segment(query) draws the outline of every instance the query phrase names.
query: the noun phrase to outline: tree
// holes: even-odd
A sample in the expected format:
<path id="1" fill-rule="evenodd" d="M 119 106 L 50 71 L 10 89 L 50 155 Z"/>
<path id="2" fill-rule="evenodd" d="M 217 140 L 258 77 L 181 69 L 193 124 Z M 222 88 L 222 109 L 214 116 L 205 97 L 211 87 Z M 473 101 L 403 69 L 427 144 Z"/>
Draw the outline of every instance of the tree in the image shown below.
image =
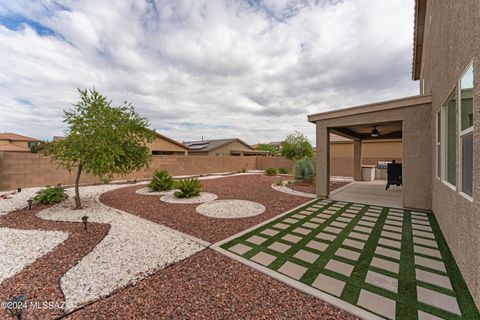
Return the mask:
<path id="1" fill-rule="evenodd" d="M 297 160 L 301 159 L 305 157 L 313 157 L 313 149 L 308 138 L 303 134 L 297 131 L 295 131 L 287 136 L 284 142 L 282 143 L 280 152 L 282 156 L 290 160 Z"/>
<path id="2" fill-rule="evenodd" d="M 270 144 L 259 144 L 257 148 L 257 150 L 266 151 L 268 151 L 270 155 L 275 155 L 277 152 L 276 147 Z"/>
<path id="3" fill-rule="evenodd" d="M 126 174 L 139 169 L 149 163 L 150 153 L 146 145 L 147 142 L 152 142 L 156 133 L 148 128 L 148 121 L 137 114 L 134 109 L 133 105 L 125 101 L 122 106 L 112 107 L 110 101 L 95 90 L 79 90 L 80 101 L 73 105 L 72 109 L 64 112 L 64 120 L 68 125 L 65 140 L 51 142 L 45 147 L 47 156 L 48 154 L 63 167 L 69 170 L 77 168 L 75 184 L 75 208 L 79 209 L 81 205 L 79 190 L 80 177 L 83 172 L 99 177 L 104 183 L 111 180 L 114 174 Z"/>

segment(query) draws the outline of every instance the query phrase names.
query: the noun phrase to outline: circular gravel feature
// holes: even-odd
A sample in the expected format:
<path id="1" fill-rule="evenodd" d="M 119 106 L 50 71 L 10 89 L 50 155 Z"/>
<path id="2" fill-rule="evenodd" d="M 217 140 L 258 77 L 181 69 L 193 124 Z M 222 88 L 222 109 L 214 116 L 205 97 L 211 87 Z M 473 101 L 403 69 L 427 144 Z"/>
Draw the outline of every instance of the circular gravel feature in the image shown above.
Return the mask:
<path id="1" fill-rule="evenodd" d="M 219 200 L 202 204 L 197 207 L 196 210 L 199 213 L 206 216 L 216 218 L 241 218 L 255 216 L 263 213 L 266 209 L 264 206 L 256 202 L 244 200 Z"/>
<path id="2" fill-rule="evenodd" d="M 169 194 L 164 196 L 160 198 L 161 201 L 169 203 L 183 204 L 187 204 L 202 203 L 212 201 L 216 199 L 217 195 L 210 193 L 204 192 L 200 192 L 200 195 L 195 197 L 189 198 L 178 198 L 173 194 Z"/>
<path id="3" fill-rule="evenodd" d="M 136 192 L 137 194 L 146 195 L 161 196 L 171 194 L 172 194 L 177 190 L 161 191 L 153 191 L 148 188 L 143 188 L 136 190 Z"/>

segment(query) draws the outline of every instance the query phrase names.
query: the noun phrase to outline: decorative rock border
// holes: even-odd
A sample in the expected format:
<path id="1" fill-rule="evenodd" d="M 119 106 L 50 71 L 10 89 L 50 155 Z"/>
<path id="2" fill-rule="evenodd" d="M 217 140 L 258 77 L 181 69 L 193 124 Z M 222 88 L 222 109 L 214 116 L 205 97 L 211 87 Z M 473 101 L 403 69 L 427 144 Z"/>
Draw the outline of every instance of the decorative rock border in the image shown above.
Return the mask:
<path id="1" fill-rule="evenodd" d="M 162 196 L 170 194 L 174 194 L 173 193 L 178 190 L 160 191 L 152 191 L 148 188 L 142 188 L 135 191 L 137 194 L 146 195 L 158 196 Z"/>
<path id="2" fill-rule="evenodd" d="M 217 199 L 217 195 L 210 193 L 204 192 L 200 192 L 200 195 L 195 197 L 189 198 L 176 198 L 174 194 L 170 194 L 162 196 L 160 199 L 161 201 L 169 203 L 182 204 L 191 204 L 208 202 Z"/>
<path id="3" fill-rule="evenodd" d="M 258 215 L 264 212 L 266 209 L 264 206 L 256 202 L 244 200 L 238 200 L 234 199 L 232 200 L 219 200 L 208 202 L 200 205 L 195 209 L 198 213 L 209 217 L 216 218 L 242 218 L 254 216 Z"/>
<path id="4" fill-rule="evenodd" d="M 279 186 L 272 184 L 272 188 L 276 190 L 277 191 L 293 195 L 305 197 L 310 198 L 317 198 L 317 195 L 309 193 L 302 192 L 291 189 L 283 185 Z"/>

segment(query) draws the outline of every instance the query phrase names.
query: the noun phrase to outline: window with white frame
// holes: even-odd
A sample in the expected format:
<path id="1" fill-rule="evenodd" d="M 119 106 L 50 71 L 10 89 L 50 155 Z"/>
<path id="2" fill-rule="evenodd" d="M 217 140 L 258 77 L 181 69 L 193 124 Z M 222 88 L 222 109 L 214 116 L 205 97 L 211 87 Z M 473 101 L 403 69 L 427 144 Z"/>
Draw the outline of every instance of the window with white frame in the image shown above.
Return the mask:
<path id="1" fill-rule="evenodd" d="M 441 165 L 442 161 L 441 160 L 442 156 L 441 151 L 441 111 L 438 111 L 436 115 L 436 168 L 437 178 L 441 178 L 442 169 Z"/>
<path id="2" fill-rule="evenodd" d="M 459 127 L 459 133 L 460 137 L 459 141 L 460 145 L 460 188 L 461 192 L 471 197 L 473 194 L 473 70 L 473 63 L 467 69 L 460 81 L 459 118 L 460 118 Z"/>
<path id="3" fill-rule="evenodd" d="M 456 86 L 455 88 L 443 106 L 444 132 L 444 144 L 443 169 L 442 174 L 443 180 L 449 184 L 454 187 L 456 186 L 456 148 L 457 142 L 456 119 L 456 111 L 457 107 L 456 105 L 457 101 Z"/>

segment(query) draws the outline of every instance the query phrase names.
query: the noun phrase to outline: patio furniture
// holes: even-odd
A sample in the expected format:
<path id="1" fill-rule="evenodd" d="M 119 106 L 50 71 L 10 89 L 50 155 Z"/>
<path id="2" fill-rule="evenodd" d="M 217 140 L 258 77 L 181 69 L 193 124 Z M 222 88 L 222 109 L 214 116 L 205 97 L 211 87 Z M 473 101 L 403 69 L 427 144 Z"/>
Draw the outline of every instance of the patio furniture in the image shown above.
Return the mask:
<path id="1" fill-rule="evenodd" d="M 389 190 L 390 185 L 394 185 L 398 186 L 402 185 L 402 165 L 397 163 L 395 163 L 395 159 L 392 163 L 388 163 L 387 166 L 387 183 L 385 189 L 385 190 Z"/>

